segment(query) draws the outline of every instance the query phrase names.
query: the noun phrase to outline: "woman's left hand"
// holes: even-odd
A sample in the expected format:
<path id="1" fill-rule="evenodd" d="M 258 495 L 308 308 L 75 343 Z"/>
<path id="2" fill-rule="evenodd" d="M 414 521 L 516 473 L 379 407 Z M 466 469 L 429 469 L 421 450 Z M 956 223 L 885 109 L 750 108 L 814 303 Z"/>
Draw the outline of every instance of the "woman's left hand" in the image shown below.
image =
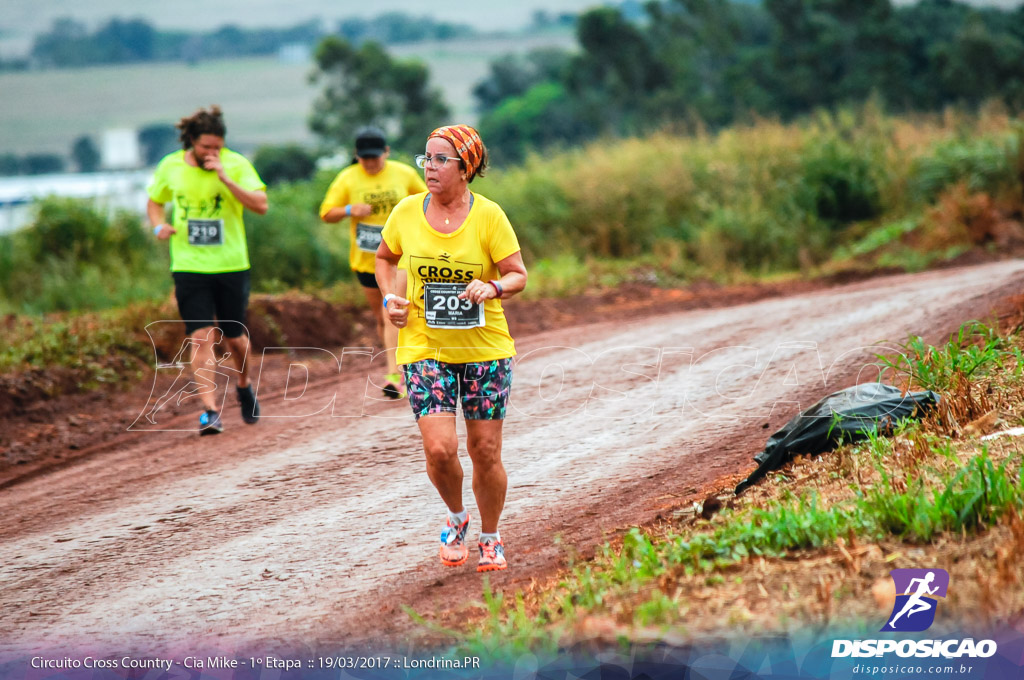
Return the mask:
<path id="1" fill-rule="evenodd" d="M 470 282 L 463 293 L 458 296 L 461 299 L 467 299 L 473 303 L 480 304 L 489 299 L 497 297 L 497 291 L 493 285 L 486 281 L 476 279 Z"/>

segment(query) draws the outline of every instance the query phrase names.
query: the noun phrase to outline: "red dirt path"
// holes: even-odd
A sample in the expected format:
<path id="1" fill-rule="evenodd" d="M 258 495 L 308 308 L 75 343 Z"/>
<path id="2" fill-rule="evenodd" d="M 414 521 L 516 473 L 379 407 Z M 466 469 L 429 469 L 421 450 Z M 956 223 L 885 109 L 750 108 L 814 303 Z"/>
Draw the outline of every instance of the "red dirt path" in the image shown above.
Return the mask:
<path id="1" fill-rule="evenodd" d="M 192 433 L 196 409 L 188 404 L 158 418 L 159 428 L 124 432 L 144 408 L 150 389 L 102 396 L 91 405 L 81 397 L 61 401 L 80 410 L 47 412 L 55 427 L 73 418 L 89 424 L 71 459 L 56 459 L 44 445 L 29 464 L 3 471 L 0 484 L 0 602 L 0 656 L 59 649 L 104 650 L 138 654 L 220 652 L 324 652 L 360 648 L 404 649 L 424 633 L 401 609 L 404 604 L 437 621 L 480 595 L 480 578 L 471 568 L 445 569 L 436 562 L 435 545 L 444 510 L 424 474 L 418 435 L 407 405 L 379 400 L 367 380 L 367 357 L 345 353 L 340 371 L 332 362 L 279 354 L 253 360 L 265 416 L 258 426 L 246 427 L 229 398 L 223 435 L 200 439 Z M 523 588 L 561 566 L 570 550 L 585 554 L 622 528 L 644 523 L 732 484 L 754 467 L 751 458 L 772 431 L 825 393 L 876 377 L 872 355 L 914 333 L 936 342 L 967 319 L 982 318 L 1023 288 L 1024 263 L 1013 261 L 831 286 L 806 284 L 804 292 L 764 289 L 703 293 L 625 289 L 608 298 L 508 306 L 520 353 L 504 442 L 510 489 L 502 529 L 512 568 L 489 579 L 501 590 Z M 284 384 L 290 364 L 304 363 L 311 379 L 300 398 L 300 383 Z M 107 413 L 107 430 L 96 424 L 99 412 Z M 476 514 L 467 479 L 466 505 Z M 294 382 L 305 370 L 292 365 Z"/>

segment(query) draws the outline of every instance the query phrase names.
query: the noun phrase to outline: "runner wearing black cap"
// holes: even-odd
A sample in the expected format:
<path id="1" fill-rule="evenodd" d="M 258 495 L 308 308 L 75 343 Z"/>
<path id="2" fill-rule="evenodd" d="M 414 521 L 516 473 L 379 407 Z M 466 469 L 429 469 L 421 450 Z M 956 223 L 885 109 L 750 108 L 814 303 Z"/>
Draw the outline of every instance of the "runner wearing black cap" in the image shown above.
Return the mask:
<path id="1" fill-rule="evenodd" d="M 384 319 L 383 300 L 375 278 L 375 254 L 381 240 L 381 231 L 395 205 L 406 196 L 426 191 L 426 187 L 419 172 L 408 165 L 387 159 L 390 151 L 384 131 L 374 125 L 358 129 L 355 139 L 355 152 L 358 161 L 340 172 L 330 186 L 320 208 L 321 219 L 328 223 L 335 223 L 347 218 L 351 221 L 350 265 L 363 288 L 368 303 L 375 315 L 379 337 L 386 351 L 387 365 L 386 374 L 381 384 L 385 395 L 392 398 L 402 398 L 405 394 L 405 386 L 397 367 L 395 353 L 398 342 L 398 329 Z"/>

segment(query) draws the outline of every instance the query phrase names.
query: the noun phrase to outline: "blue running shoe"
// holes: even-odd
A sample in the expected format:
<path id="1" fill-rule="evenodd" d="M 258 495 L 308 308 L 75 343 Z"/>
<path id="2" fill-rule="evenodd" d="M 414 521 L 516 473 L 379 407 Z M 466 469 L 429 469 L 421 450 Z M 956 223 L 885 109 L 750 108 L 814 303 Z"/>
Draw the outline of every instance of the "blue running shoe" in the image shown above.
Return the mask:
<path id="1" fill-rule="evenodd" d="M 199 416 L 199 433 L 201 436 L 217 434 L 221 433 L 224 429 L 218 412 L 213 410 L 206 410 Z"/>

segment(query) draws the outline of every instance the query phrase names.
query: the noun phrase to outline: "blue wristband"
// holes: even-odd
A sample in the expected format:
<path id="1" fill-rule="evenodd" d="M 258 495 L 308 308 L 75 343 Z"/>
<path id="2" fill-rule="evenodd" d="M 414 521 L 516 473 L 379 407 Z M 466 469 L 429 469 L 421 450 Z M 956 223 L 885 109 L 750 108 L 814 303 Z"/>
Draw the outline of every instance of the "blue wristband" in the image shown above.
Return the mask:
<path id="1" fill-rule="evenodd" d="M 163 224 L 162 223 L 153 227 L 153 233 L 158 236 L 163 226 Z"/>
<path id="2" fill-rule="evenodd" d="M 350 204 L 345 206 L 345 213 L 346 217 L 351 217 L 351 206 Z"/>
<path id="3" fill-rule="evenodd" d="M 393 293 L 388 293 L 390 294 L 385 295 L 383 299 L 383 306 L 386 311 L 388 303 L 391 299 L 398 297 L 397 295 Z"/>

